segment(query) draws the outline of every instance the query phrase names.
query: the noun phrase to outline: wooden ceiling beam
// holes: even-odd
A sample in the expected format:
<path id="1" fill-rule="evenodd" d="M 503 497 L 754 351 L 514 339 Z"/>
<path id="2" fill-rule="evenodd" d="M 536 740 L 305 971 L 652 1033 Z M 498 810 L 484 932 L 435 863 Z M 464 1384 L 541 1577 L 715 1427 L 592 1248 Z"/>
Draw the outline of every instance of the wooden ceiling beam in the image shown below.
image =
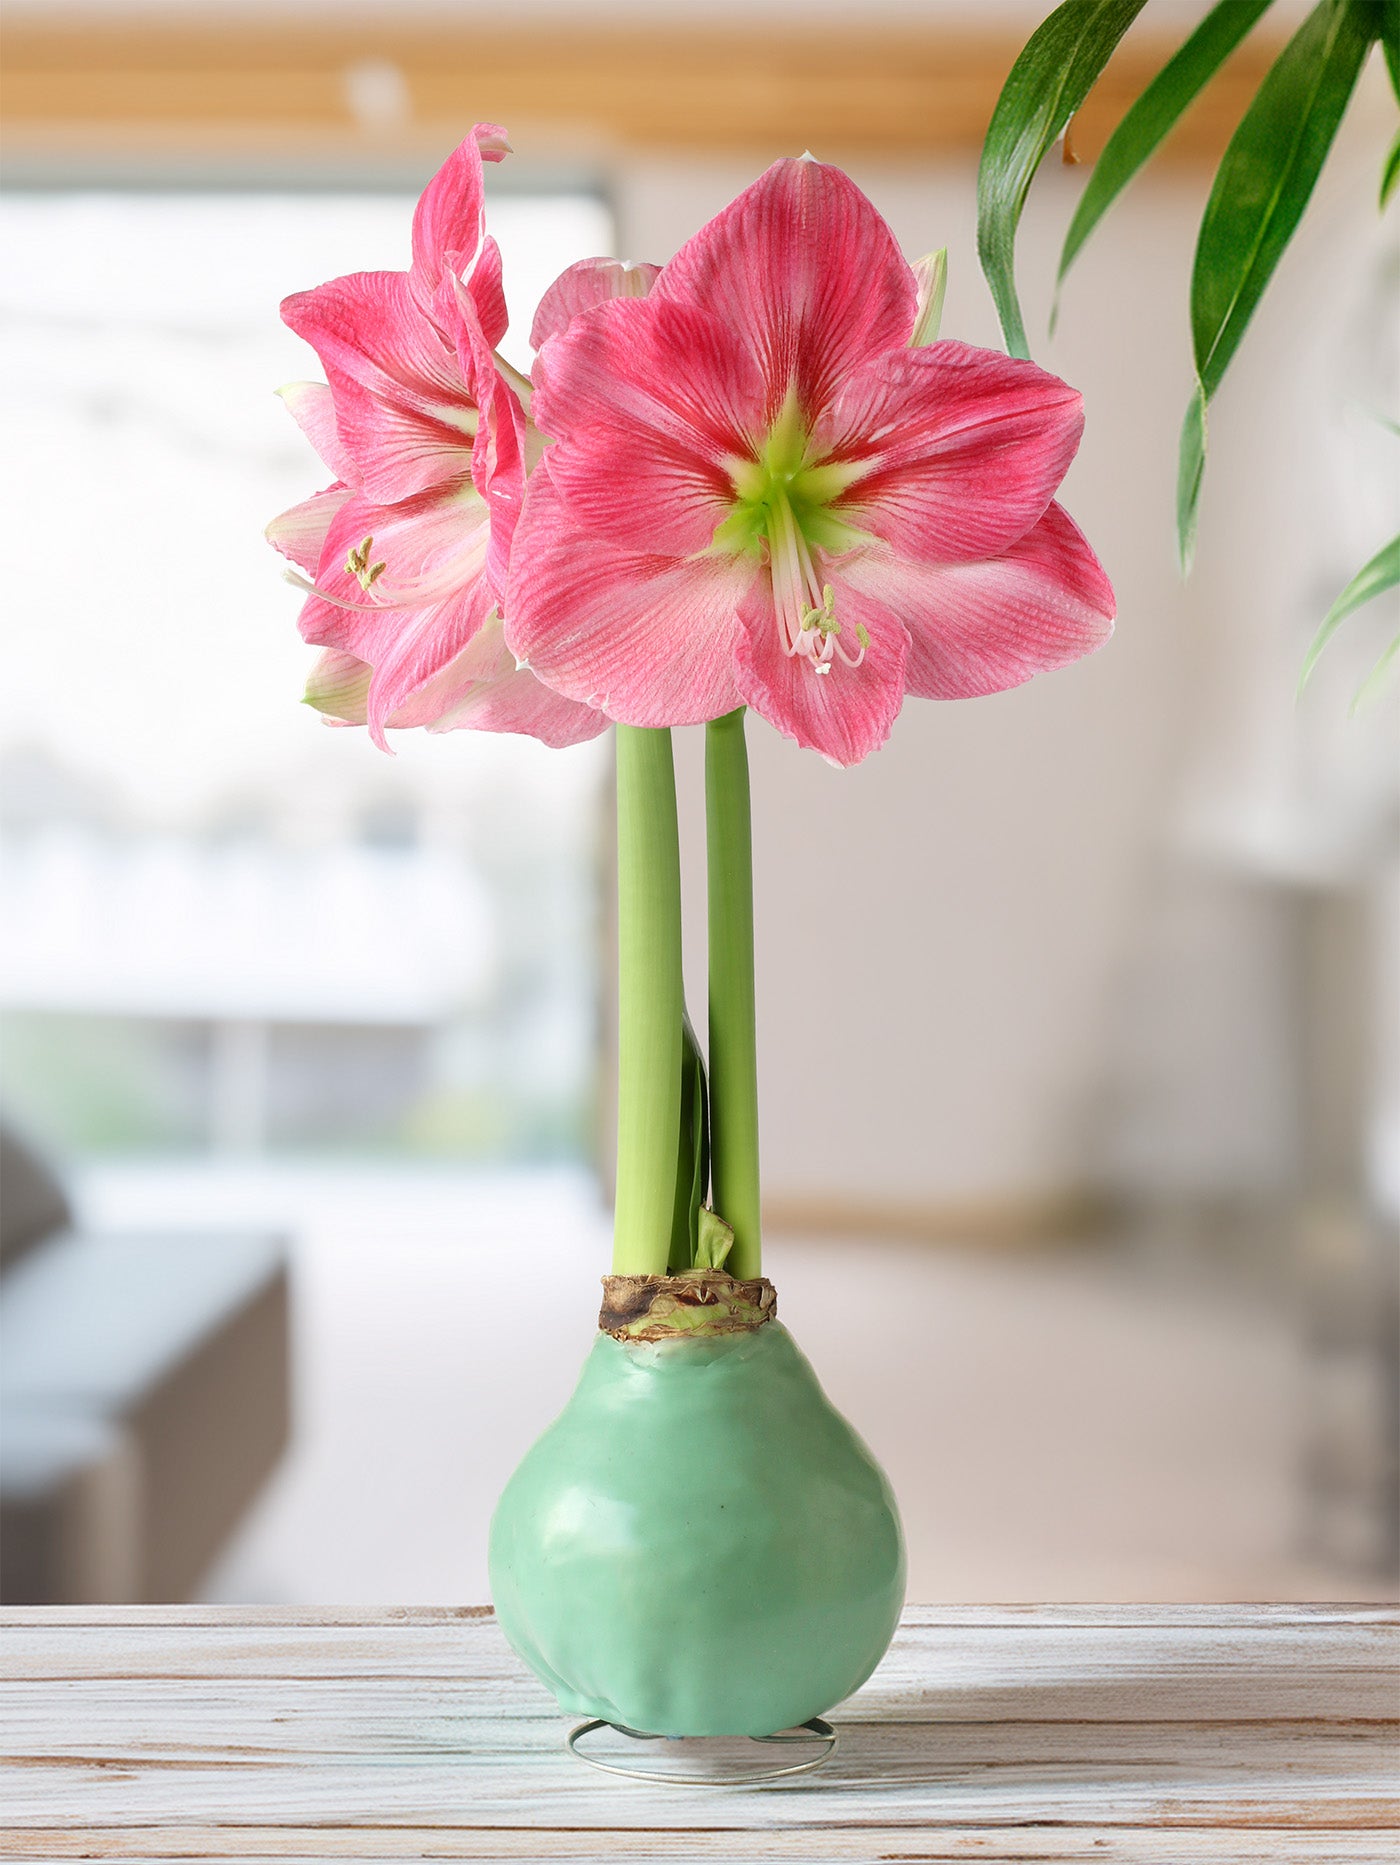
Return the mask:
<path id="1" fill-rule="evenodd" d="M 1019 42 L 1014 36 L 871 27 L 780 32 L 768 29 L 535 25 L 507 33 L 441 25 L 350 22 L 48 23 L 22 18 L 0 32 L 5 141 L 12 152 L 253 154 L 440 146 L 477 118 L 506 122 L 519 146 L 557 156 L 635 148 L 767 156 L 813 147 L 825 155 L 896 159 L 974 155 Z M 1167 144 L 1162 159 L 1180 164 L 1209 162 L 1218 155 L 1276 47 L 1263 40 L 1237 52 Z M 1073 145 L 1089 157 L 1173 47 L 1150 34 L 1130 34 L 1075 124 Z"/>

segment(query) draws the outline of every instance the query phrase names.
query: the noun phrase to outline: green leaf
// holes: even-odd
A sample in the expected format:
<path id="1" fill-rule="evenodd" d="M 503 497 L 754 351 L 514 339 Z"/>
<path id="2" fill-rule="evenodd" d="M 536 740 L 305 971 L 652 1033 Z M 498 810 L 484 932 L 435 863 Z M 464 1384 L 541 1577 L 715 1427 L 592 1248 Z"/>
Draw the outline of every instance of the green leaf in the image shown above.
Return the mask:
<path id="1" fill-rule="evenodd" d="M 699 1214 L 709 1188 L 709 1133 L 708 1088 L 705 1064 L 688 1014 L 683 1015 L 681 1069 L 681 1101 L 678 1140 L 677 1171 L 668 1270 L 672 1273 L 695 1264 L 699 1237 Z"/>
<path id="2" fill-rule="evenodd" d="M 1400 0 L 1375 0 L 1379 17 L 1375 34 L 1380 40 L 1394 95 L 1400 101 Z"/>
<path id="3" fill-rule="evenodd" d="M 978 248 L 980 261 L 998 311 L 1009 354 L 1024 358 L 1030 355 L 1014 279 L 1015 236 L 1032 179 L 1048 149 L 1083 102 L 1122 37 L 1144 6 L 1146 0 L 1065 0 L 1034 33 L 1017 58 L 997 100 L 983 146 L 978 179 Z"/>
<path id="4" fill-rule="evenodd" d="M 1379 194 L 1379 204 L 1382 210 L 1386 207 L 1400 177 L 1400 130 L 1398 130 L 1383 164 Z"/>
<path id="5" fill-rule="evenodd" d="M 1206 442 L 1205 406 L 1214 395 L 1307 204 L 1364 62 L 1376 20 L 1370 0 L 1322 0 L 1271 67 L 1230 141 L 1215 178 L 1198 237 L 1191 286 L 1191 320 L 1197 387 L 1183 427 L 1178 474 L 1177 521 L 1180 560 L 1187 570 L 1193 557 Z"/>
<path id="6" fill-rule="evenodd" d="M 1372 14 L 1355 0 L 1322 0 L 1270 69 L 1226 150 L 1209 197 L 1196 247 L 1191 290 L 1191 321 L 1196 369 L 1207 399 L 1214 394 L 1309 199 L 1360 72 L 1371 38 Z"/>
<path id="7" fill-rule="evenodd" d="M 1356 574 L 1341 592 L 1324 618 L 1308 650 L 1299 677 L 1297 691 L 1301 695 L 1324 649 L 1343 621 L 1358 609 L 1400 582 L 1400 534 L 1385 545 Z M 1368 678 L 1368 688 L 1387 663 L 1384 655 L 1381 666 Z"/>
<path id="8" fill-rule="evenodd" d="M 703 1207 L 699 1210 L 696 1248 L 693 1266 L 698 1269 L 724 1269 L 734 1242 L 734 1234 L 730 1226 L 711 1210 Z"/>
<path id="9" fill-rule="evenodd" d="M 1077 254 L 1108 207 L 1148 159 L 1196 97 L 1269 6 L 1273 0 L 1219 0 L 1125 114 L 1099 156 L 1066 235 L 1057 280 L 1062 282 Z"/>
<path id="10" fill-rule="evenodd" d="M 1400 654 L 1400 633 L 1397 633 L 1384 651 L 1355 696 L 1349 709 L 1350 716 L 1354 717 L 1377 696 L 1387 682 L 1392 668 Z"/>
<path id="11" fill-rule="evenodd" d="M 1207 434 L 1206 399 L 1200 381 L 1188 406 L 1180 439 L 1177 492 L 1177 527 L 1180 564 L 1183 576 L 1189 574 L 1195 554 L 1198 509 L 1203 473 Z"/>

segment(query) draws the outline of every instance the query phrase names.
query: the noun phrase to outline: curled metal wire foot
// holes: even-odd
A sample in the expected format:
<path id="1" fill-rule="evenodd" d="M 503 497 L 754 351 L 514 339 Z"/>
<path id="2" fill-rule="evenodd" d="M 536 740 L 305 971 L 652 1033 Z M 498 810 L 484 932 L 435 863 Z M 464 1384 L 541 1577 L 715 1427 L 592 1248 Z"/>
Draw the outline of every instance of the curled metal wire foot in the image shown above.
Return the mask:
<path id="1" fill-rule="evenodd" d="M 746 1786 L 808 1773 L 826 1764 L 838 1746 L 838 1731 L 821 1717 L 813 1717 L 795 1729 L 749 1740 L 762 1744 L 823 1743 L 819 1752 L 807 1759 L 781 1766 L 720 1775 L 699 1775 L 670 1772 L 663 1767 L 632 1767 L 588 1752 L 579 1745 L 583 1739 L 605 1728 L 637 1741 L 652 1742 L 677 1739 L 650 1734 L 599 1718 L 586 1720 L 569 1731 L 565 1745 L 578 1759 L 603 1772 L 651 1783 L 708 1787 Z"/>

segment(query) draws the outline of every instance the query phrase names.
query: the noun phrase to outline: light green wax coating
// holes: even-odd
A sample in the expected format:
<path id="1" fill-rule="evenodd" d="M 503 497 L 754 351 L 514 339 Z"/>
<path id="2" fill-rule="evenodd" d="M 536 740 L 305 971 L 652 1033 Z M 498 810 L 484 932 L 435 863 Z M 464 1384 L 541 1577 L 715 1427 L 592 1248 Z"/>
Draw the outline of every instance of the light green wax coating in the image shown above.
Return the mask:
<path id="1" fill-rule="evenodd" d="M 655 1343 L 620 1342 L 600 1333 L 567 1408 L 530 1450 L 506 1487 L 491 1524 L 490 1575 L 499 1622 L 513 1648 L 570 1712 L 661 1735 L 767 1735 L 825 1713 L 866 1679 L 888 1647 L 903 1601 L 905 1561 L 898 1513 L 889 1483 L 865 1446 L 827 1400 L 810 1365 L 782 1325 L 772 1322 L 747 1333 Z"/>

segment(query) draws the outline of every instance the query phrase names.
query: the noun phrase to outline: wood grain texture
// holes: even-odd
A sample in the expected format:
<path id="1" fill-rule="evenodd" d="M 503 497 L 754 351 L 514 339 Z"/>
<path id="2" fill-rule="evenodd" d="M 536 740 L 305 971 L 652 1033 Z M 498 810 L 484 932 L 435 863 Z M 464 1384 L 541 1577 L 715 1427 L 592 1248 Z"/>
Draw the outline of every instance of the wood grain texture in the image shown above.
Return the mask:
<path id="1" fill-rule="evenodd" d="M 841 1751 L 819 1776 L 744 1792 L 636 1785 L 595 1774 L 564 1754 L 558 1709 L 512 1657 L 486 1609 L 376 1612 L 202 1608 L 12 1608 L 3 1614 L 0 1704 L 7 1744 L 0 1857 L 242 1860 L 428 1858 L 571 1860 L 937 1860 L 1264 1861 L 1374 1861 L 1395 1856 L 1395 1614 L 1377 1607 L 911 1608 L 877 1677 L 840 1710 Z"/>
<path id="2" fill-rule="evenodd" d="M 769 26 L 667 24 L 663 9 L 652 23 L 524 25 L 507 30 L 396 20 L 389 10 L 381 23 L 327 14 L 325 21 L 256 19 L 48 22 L 28 16 L 8 22 L 3 35 L 7 136 L 12 146 L 197 152 L 355 146 L 454 140 L 474 117 L 506 122 L 524 149 L 672 148 L 776 155 L 814 146 L 832 155 L 976 155 L 1002 81 L 1020 48 L 1020 34 L 871 23 L 811 27 L 798 34 Z M 1249 41 L 1227 64 L 1163 149 L 1167 163 L 1216 160 L 1278 45 L 1268 37 Z M 1090 155 L 1175 46 L 1150 33 L 1129 35 L 1076 121 L 1075 148 Z M 369 62 L 400 74 L 402 116 L 387 123 L 356 123 L 354 72 Z"/>

